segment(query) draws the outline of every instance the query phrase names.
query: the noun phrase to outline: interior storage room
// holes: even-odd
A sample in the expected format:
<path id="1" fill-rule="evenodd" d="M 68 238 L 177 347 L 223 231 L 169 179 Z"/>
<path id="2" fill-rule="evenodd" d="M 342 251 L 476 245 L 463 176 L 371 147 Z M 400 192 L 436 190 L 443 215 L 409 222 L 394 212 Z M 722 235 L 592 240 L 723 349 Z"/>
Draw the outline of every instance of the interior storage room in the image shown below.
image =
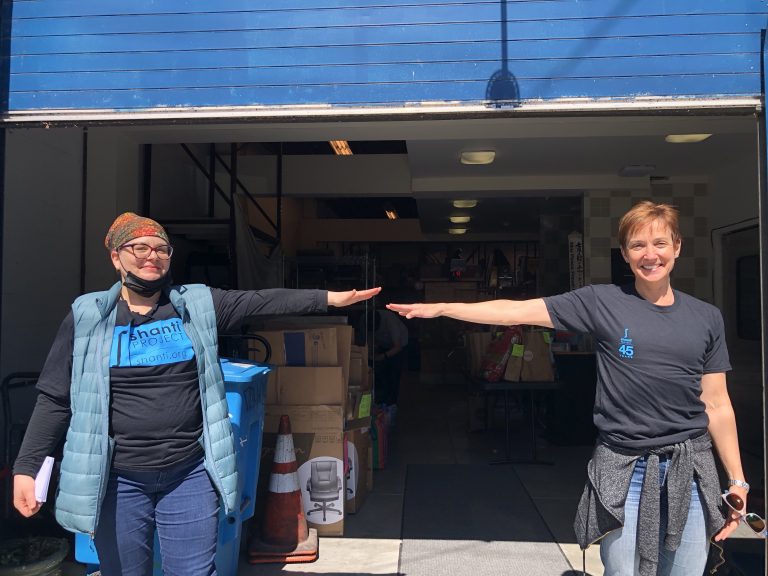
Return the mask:
<path id="1" fill-rule="evenodd" d="M 584 335 L 554 330 L 477 325 L 447 318 L 402 320 L 384 308 L 388 303 L 518 300 L 559 294 L 588 284 L 625 283 L 633 279 L 615 241 L 619 217 L 644 198 L 678 207 L 684 247 L 673 274 L 673 286 L 721 308 L 734 370 L 728 376 L 746 472 L 753 487 L 750 505 L 764 510 L 764 453 L 761 375 L 757 122 L 749 116 L 629 116 L 435 121 L 228 125 L 104 127 L 14 130 L 8 134 L 7 193 L 6 268 L 21 265 L 20 247 L 58 253 L 46 268 L 4 278 L 3 536 L 14 533 L 62 535 L 49 510 L 26 523 L 11 511 L 9 470 L 34 400 L 34 384 L 56 330 L 72 299 L 82 292 L 105 288 L 114 281 L 100 241 L 114 214 L 131 209 L 161 222 L 173 240 L 173 281 L 239 290 L 281 288 L 348 290 L 381 286 L 383 292 L 371 301 L 310 316 L 253 317 L 233 333 L 219 334 L 220 354 L 234 362 L 270 365 L 263 383 L 263 433 L 256 470 L 253 516 L 242 521 L 238 574 L 270 575 L 291 572 L 341 574 L 436 574 L 447 561 L 463 573 L 570 574 L 603 574 L 596 545 L 582 555 L 571 527 L 597 433 L 592 421 L 596 373 L 594 341 Z M 251 563 L 251 543 L 264 536 L 263 519 L 280 419 L 289 415 L 306 520 L 320 536 L 320 559 L 303 565 Z M 765 561 L 762 540 L 742 528 L 724 549 L 733 574 L 745 575 Z M 39 298 L 41 311 L 34 327 L 20 302 L 31 295 Z M 670 144 L 665 135 L 712 134 L 696 144 Z M 65 574 L 85 574 L 86 568 L 71 551 L 64 565 Z M 55 295 L 42 290 L 57 278 Z M 406 336 L 391 337 L 401 323 Z"/>

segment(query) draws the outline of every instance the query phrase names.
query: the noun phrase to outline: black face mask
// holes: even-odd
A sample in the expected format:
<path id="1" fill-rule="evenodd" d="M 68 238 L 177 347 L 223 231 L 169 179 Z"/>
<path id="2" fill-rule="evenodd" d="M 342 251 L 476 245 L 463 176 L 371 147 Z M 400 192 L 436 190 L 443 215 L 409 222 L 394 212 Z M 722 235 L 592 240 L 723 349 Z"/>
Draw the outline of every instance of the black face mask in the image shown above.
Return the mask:
<path id="1" fill-rule="evenodd" d="M 126 272 L 126 276 L 122 284 L 130 290 L 144 297 L 151 297 L 159 291 L 167 286 L 171 285 L 172 281 L 170 271 L 164 276 L 155 280 L 150 281 L 142 279 L 130 272 Z"/>

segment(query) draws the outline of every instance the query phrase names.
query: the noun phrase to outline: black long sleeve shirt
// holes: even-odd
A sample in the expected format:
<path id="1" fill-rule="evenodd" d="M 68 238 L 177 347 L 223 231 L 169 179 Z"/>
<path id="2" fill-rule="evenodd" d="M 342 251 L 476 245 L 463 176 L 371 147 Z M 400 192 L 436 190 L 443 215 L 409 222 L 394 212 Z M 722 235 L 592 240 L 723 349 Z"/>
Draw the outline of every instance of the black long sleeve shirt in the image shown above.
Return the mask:
<path id="1" fill-rule="evenodd" d="M 188 459 L 201 450 L 198 440 L 203 431 L 197 368 L 192 345 L 181 324 L 181 320 L 167 297 L 163 294 L 154 309 L 145 315 L 132 312 L 123 300 L 119 300 L 110 356 L 110 380 L 109 433 L 115 440 L 114 468 L 135 470 L 163 468 Z M 74 332 L 73 316 L 70 311 L 60 326 L 37 383 L 39 395 L 14 467 L 14 473 L 35 476 L 45 457 L 53 451 L 67 429 L 71 417 L 70 394 Z M 327 292 L 320 290 L 271 289 L 254 291 L 223 290 L 211 288 L 218 330 L 226 333 L 237 329 L 244 319 L 252 316 L 324 312 L 327 308 Z"/>

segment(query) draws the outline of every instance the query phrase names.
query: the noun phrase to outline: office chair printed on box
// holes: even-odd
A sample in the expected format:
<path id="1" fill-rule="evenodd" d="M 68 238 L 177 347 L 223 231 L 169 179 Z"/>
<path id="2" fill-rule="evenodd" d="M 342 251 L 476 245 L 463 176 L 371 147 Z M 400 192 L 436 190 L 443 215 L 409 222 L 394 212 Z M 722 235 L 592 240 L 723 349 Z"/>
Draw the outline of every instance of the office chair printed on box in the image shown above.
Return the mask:
<path id="1" fill-rule="evenodd" d="M 338 475 L 337 462 L 332 460 L 327 461 L 317 461 L 311 462 L 310 477 L 307 481 L 307 489 L 310 501 L 314 503 L 314 508 L 307 511 L 307 518 L 314 512 L 322 511 L 323 515 L 323 522 L 326 522 L 326 512 L 334 512 L 342 515 L 342 510 L 333 508 L 335 501 L 339 499 L 342 486 L 341 479 Z"/>

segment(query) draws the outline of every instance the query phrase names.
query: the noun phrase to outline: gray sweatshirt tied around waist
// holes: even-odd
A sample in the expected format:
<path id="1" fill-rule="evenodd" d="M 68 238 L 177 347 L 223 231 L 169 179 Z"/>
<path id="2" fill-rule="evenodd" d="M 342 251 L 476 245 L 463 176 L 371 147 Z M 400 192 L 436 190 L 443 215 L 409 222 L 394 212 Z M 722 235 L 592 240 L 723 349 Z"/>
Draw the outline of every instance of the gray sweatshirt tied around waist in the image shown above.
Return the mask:
<path id="1" fill-rule="evenodd" d="M 688 515 L 693 479 L 697 484 L 701 495 L 708 535 L 713 536 L 724 526 L 725 514 L 721 507 L 720 488 L 709 433 L 672 445 L 639 451 L 630 451 L 602 444 L 598 444 L 588 465 L 588 479 L 578 507 L 574 526 L 578 543 L 583 550 L 610 532 L 624 525 L 624 506 L 636 461 L 647 455 L 647 468 L 641 492 L 637 531 L 637 547 L 640 557 L 640 576 L 656 576 L 659 552 L 659 533 L 661 492 L 658 483 L 660 454 L 669 457 L 665 486 L 668 504 L 668 513 L 664 549 L 672 551 L 678 549 Z"/>

